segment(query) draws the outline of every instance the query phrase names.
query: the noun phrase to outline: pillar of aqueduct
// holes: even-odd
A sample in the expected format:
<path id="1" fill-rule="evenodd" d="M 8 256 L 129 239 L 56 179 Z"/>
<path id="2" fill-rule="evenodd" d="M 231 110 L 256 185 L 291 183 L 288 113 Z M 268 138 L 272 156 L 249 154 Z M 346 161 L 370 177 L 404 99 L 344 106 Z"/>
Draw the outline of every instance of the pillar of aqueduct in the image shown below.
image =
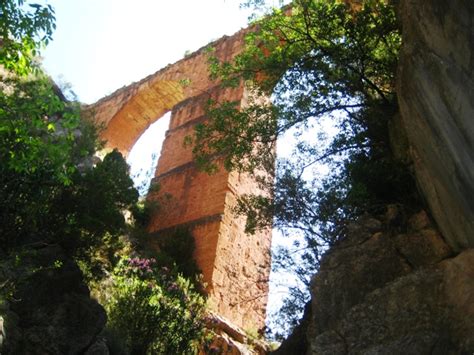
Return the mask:
<path id="1" fill-rule="evenodd" d="M 107 141 L 107 147 L 118 148 L 125 156 L 143 132 L 166 112 L 171 111 L 171 120 L 162 149 L 154 179 L 161 187 L 158 193 L 150 193 L 149 199 L 158 199 L 165 194 L 170 194 L 170 199 L 152 217 L 149 232 L 156 233 L 180 226 L 190 227 L 196 242 L 195 258 L 208 286 L 211 307 L 219 314 L 239 326 L 246 328 L 261 328 L 264 324 L 270 266 L 271 230 L 247 236 L 244 232 L 244 221 L 233 216 L 231 210 L 239 194 L 251 192 L 256 184 L 247 176 L 227 172 L 223 169 L 213 175 L 198 171 L 193 161 L 191 148 L 184 148 L 183 141 L 185 136 L 192 134 L 194 125 L 205 120 L 203 108 L 208 99 L 237 101 L 242 105 L 246 105 L 246 91 L 244 87 L 223 89 L 208 77 L 208 55 L 204 47 L 181 60 L 164 68 L 140 81 L 120 89 L 90 106 L 96 122 L 106 127 L 101 136 Z M 222 60 L 229 60 L 242 49 L 245 29 L 230 37 L 224 37 L 210 44 L 215 50 L 214 55 Z"/>

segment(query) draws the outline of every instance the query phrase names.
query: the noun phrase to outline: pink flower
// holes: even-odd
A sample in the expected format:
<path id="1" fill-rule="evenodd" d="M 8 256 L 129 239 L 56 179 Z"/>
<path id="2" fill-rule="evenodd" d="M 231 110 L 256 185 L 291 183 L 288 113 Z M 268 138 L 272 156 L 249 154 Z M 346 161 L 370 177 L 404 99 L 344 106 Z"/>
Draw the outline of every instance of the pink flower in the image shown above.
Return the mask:
<path id="1" fill-rule="evenodd" d="M 172 283 L 168 288 L 168 291 L 173 291 L 178 290 L 178 287 L 176 283 Z"/>

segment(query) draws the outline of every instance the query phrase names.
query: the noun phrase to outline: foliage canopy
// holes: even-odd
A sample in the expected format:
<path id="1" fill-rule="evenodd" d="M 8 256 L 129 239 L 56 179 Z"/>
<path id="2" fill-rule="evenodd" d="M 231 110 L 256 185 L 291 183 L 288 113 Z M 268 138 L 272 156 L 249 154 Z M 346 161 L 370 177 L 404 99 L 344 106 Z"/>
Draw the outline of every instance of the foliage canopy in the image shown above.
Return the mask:
<path id="1" fill-rule="evenodd" d="M 46 77 L 40 75 L 33 79 L 13 78 L 3 78 L 4 90 L 0 91 L 0 155 L 2 163 L 0 167 L 1 231 L 2 248 L 6 249 L 30 242 L 59 242 L 69 250 L 82 255 L 98 244 L 106 234 L 118 235 L 125 229 L 125 221 L 122 211 L 136 204 L 138 195 L 128 174 L 128 166 L 120 154 L 115 151 L 106 156 L 102 162 L 95 161 L 93 154 L 98 146 L 96 131 L 90 124 L 81 121 L 79 108 L 76 104 L 63 101 L 55 92 L 51 83 Z"/>
<path id="2" fill-rule="evenodd" d="M 0 63 L 3 67 L 0 84 L 0 193 L 1 224 L 0 233 L 1 247 L 4 251 L 30 243 L 59 243 L 74 255 L 84 257 L 95 247 L 100 246 L 106 236 L 116 236 L 124 231 L 125 225 L 123 210 L 135 205 L 138 195 L 128 174 L 128 166 L 118 151 L 111 152 L 101 163 L 93 155 L 100 145 L 95 127 L 81 119 L 80 107 L 78 103 L 67 101 L 59 88 L 42 72 L 34 61 L 40 50 L 51 39 L 55 26 L 54 9 L 48 5 L 29 4 L 21 0 L 6 0 L 0 6 Z"/>
<path id="3" fill-rule="evenodd" d="M 97 285 L 106 268 L 112 268 L 112 286 L 107 305 L 110 327 L 122 337 L 126 350 L 133 354 L 156 353 L 194 353 L 203 332 L 204 297 L 197 292 L 193 283 L 168 267 L 158 267 L 154 259 L 123 258 L 114 269 L 114 262 L 123 252 L 120 237 L 133 230 L 125 218 L 125 211 L 130 210 L 136 233 L 146 223 L 148 210 L 138 204 L 138 194 L 129 175 L 129 167 L 120 153 L 115 149 L 101 160 L 93 154 L 102 147 L 95 127 L 82 118 L 79 104 L 67 101 L 61 91 L 41 70 L 34 61 L 42 46 L 50 40 L 55 26 L 53 9 L 49 6 L 29 5 L 20 0 L 5 0 L 0 5 L 0 91 L 0 236 L 1 276 L 9 275 L 7 280 L 0 281 L 0 302 L 3 319 L 5 299 L 12 300 L 15 289 L 20 283 L 21 272 L 14 272 L 10 265 L 20 266 L 26 275 L 33 275 L 41 269 L 25 264 L 24 260 L 41 258 L 36 250 L 53 245 L 53 250 L 66 251 L 68 264 L 74 265 L 73 259 L 81 265 L 84 276 Z M 198 271 L 191 259 L 193 245 L 188 246 L 193 237 L 188 233 L 180 230 L 179 237 L 163 243 L 162 263 L 168 263 L 191 275 Z M 53 277 L 63 266 L 62 258 L 49 265 L 47 277 Z M 6 324 L 8 334 L 14 325 L 9 317 Z M 187 250 L 185 255 L 180 255 L 179 250 Z M 9 340 L 8 347 L 16 345 Z"/>
<path id="4" fill-rule="evenodd" d="M 31 72 L 34 67 L 34 58 L 39 55 L 40 49 L 52 39 L 52 35 L 56 27 L 55 22 L 54 11 L 51 5 L 43 6 L 35 3 L 31 4 L 27 4 L 24 0 L 3 0 L 0 5 L 0 65 L 9 70 L 19 75 L 23 75 Z"/>
<path id="5" fill-rule="evenodd" d="M 254 232 L 257 228 L 273 225 L 287 234 L 301 236 L 294 243 L 300 255 L 296 264 L 290 251 L 284 250 L 274 257 L 276 267 L 292 268 L 308 287 L 310 275 L 317 270 L 319 261 L 325 250 L 344 237 L 347 222 L 365 212 L 377 211 L 387 204 L 414 199 L 414 184 L 405 164 L 394 157 L 391 149 L 388 126 L 398 111 L 395 89 L 395 77 L 401 40 L 394 6 L 385 0 L 366 0 L 358 7 L 352 7 L 346 2 L 334 0 L 296 0 L 288 7 L 276 9 L 255 23 L 247 35 L 245 50 L 230 62 L 220 62 L 211 55 L 209 59 L 211 76 L 230 86 L 244 85 L 252 98 L 246 107 L 241 108 L 234 102 L 217 103 L 210 101 L 207 109 L 210 120 L 197 126 L 193 139 L 195 158 L 205 170 L 213 172 L 217 167 L 216 155 L 223 160 L 225 168 L 253 174 L 261 187 L 270 193 L 247 195 L 240 198 L 236 211 L 247 216 L 247 232 Z M 274 165 L 277 140 L 290 135 L 296 144 L 291 156 L 280 160 Z M 294 323 L 295 306 L 301 310 L 308 294 L 297 287 L 285 306 Z M 328 135 L 326 127 L 335 127 L 336 134 Z M 261 1 L 249 1 L 247 5 L 261 6 Z M 320 170 L 326 168 L 330 172 L 321 178 Z M 270 96 L 273 100 L 271 105 L 261 98 Z"/>

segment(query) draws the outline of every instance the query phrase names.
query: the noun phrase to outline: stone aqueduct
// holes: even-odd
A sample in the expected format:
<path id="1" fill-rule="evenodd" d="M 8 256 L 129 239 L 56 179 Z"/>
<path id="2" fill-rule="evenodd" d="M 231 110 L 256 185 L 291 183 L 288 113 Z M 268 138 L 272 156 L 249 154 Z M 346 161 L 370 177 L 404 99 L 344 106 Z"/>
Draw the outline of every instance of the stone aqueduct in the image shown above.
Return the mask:
<path id="1" fill-rule="evenodd" d="M 259 328 L 264 325 L 270 267 L 271 230 L 251 235 L 244 234 L 244 222 L 231 214 L 237 195 L 252 191 L 256 185 L 249 177 L 222 169 L 212 176 L 198 170 L 194 164 L 191 149 L 183 146 L 185 136 L 192 134 L 194 125 L 205 120 L 204 105 L 208 99 L 237 101 L 242 106 L 246 104 L 246 91 L 244 87 L 222 89 L 218 83 L 209 79 L 208 68 L 208 52 L 203 48 L 181 60 L 164 68 L 140 81 L 120 89 L 89 107 L 96 122 L 104 127 L 101 137 L 106 140 L 109 148 L 118 148 L 125 156 L 143 132 L 165 113 L 171 111 L 171 119 L 153 181 L 161 186 L 159 192 L 151 192 L 147 198 L 155 201 L 165 194 L 171 196 L 152 217 L 148 232 L 155 234 L 180 226 L 190 227 L 196 242 L 195 258 L 207 284 L 211 307 L 219 314 L 239 326 L 246 328 Z M 230 37 L 224 37 L 210 44 L 215 50 L 214 55 L 221 60 L 229 60 L 242 49 L 246 29 Z"/>

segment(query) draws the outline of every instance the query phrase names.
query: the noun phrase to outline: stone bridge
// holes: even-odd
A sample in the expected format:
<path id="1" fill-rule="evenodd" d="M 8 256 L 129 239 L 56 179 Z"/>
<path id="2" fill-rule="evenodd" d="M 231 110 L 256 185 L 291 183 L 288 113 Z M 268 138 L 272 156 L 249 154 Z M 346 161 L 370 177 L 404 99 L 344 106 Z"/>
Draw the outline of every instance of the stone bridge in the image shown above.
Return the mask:
<path id="1" fill-rule="evenodd" d="M 154 122 L 171 110 L 170 124 L 165 138 L 153 181 L 161 186 L 159 192 L 150 192 L 147 198 L 151 200 L 159 200 L 161 208 L 152 215 L 149 231 L 158 237 L 160 233 L 181 226 L 188 226 L 193 234 L 196 244 L 195 258 L 207 284 L 211 307 L 216 312 L 238 326 L 257 329 L 264 325 L 270 267 L 271 230 L 247 236 L 244 231 L 244 221 L 232 215 L 232 209 L 238 195 L 254 191 L 257 185 L 247 176 L 222 169 L 210 176 L 196 168 L 190 148 L 183 145 L 185 136 L 192 134 L 194 125 L 205 120 L 204 105 L 210 97 L 218 101 L 227 100 L 240 102 L 241 107 L 245 105 L 247 93 L 243 85 L 236 88 L 221 88 L 218 82 L 209 80 L 207 47 L 213 47 L 215 56 L 221 60 L 229 60 L 242 49 L 246 29 L 230 37 L 224 37 L 214 42 L 177 62 L 166 67 L 140 81 L 120 89 L 87 108 L 97 123 L 104 127 L 100 137 L 106 140 L 108 148 L 117 148 L 126 156 L 142 133 Z"/>

